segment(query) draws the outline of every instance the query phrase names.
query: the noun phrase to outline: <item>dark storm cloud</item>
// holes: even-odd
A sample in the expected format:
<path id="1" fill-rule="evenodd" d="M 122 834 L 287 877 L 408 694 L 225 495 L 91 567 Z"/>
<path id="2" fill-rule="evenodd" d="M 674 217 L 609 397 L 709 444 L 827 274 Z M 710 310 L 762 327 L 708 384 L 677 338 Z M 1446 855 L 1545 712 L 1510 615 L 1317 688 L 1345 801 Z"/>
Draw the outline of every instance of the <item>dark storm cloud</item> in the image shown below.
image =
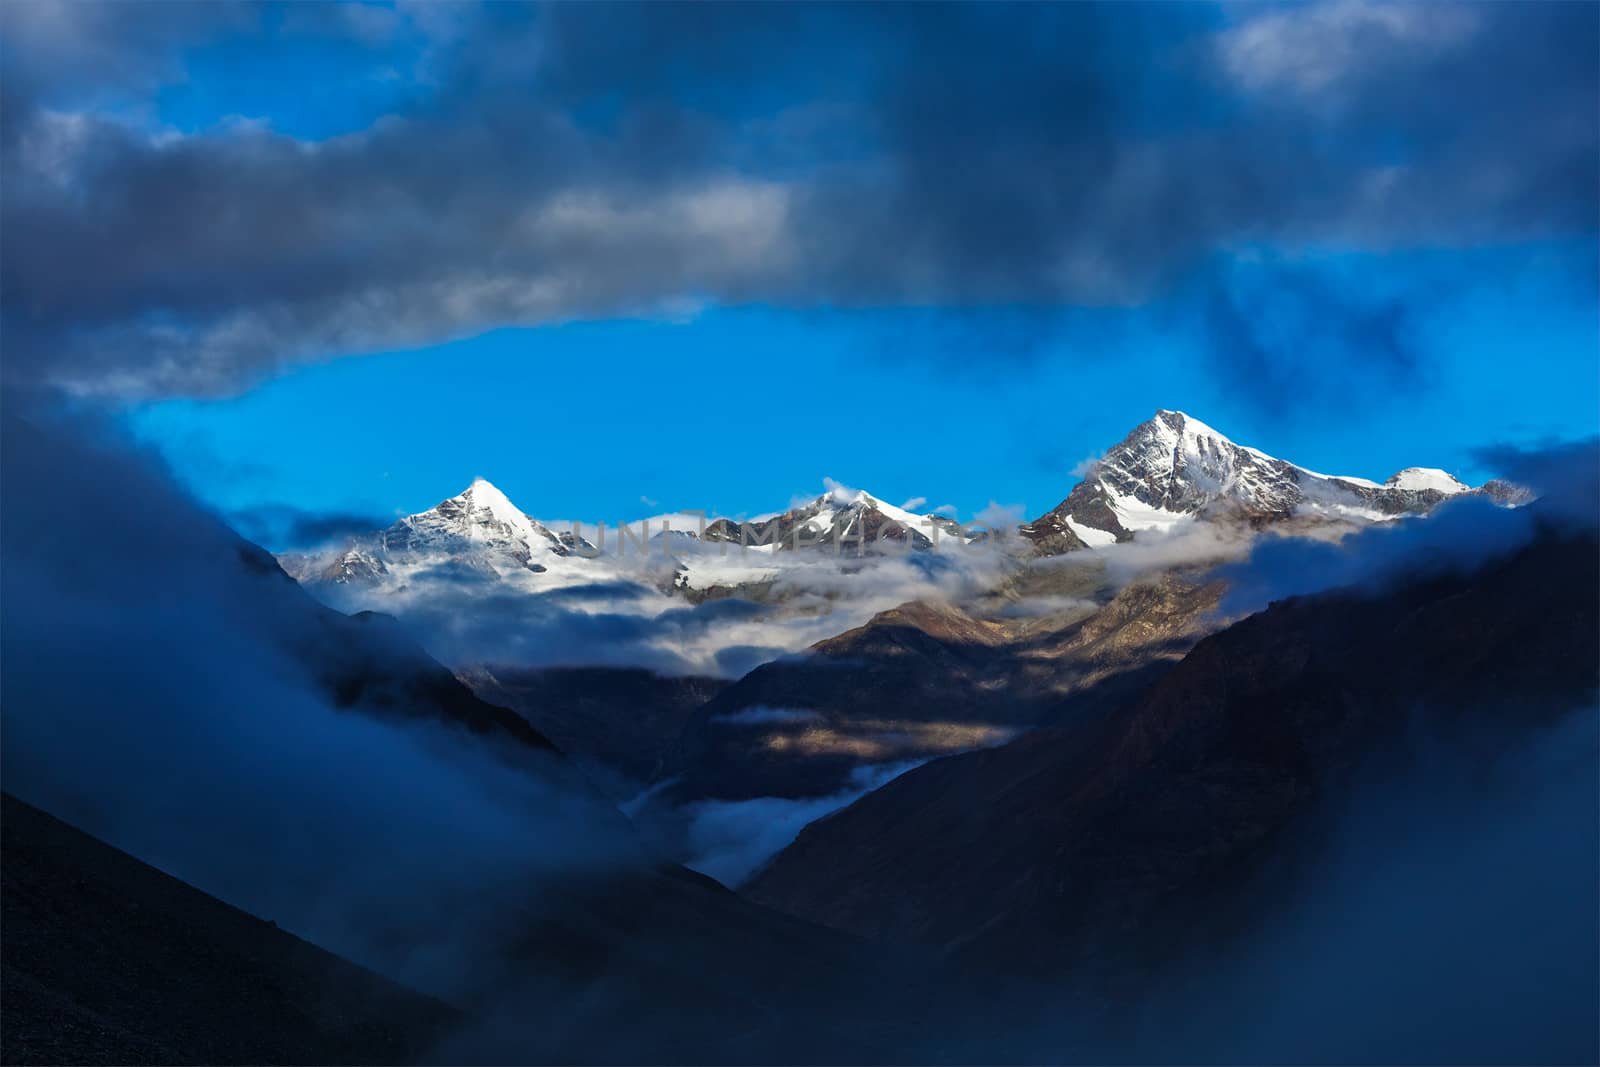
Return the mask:
<path id="1" fill-rule="evenodd" d="M 260 506 L 231 512 L 228 516 L 230 524 L 249 540 L 277 550 L 315 547 L 387 527 L 393 520 L 374 513 L 340 511 L 330 512 L 313 511 L 286 504 Z"/>
<path id="2" fill-rule="evenodd" d="M 1344 404 L 1353 392 L 1402 383 L 1420 372 L 1426 358 L 1416 314 L 1428 302 L 1417 293 L 1377 294 L 1309 265 L 1272 262 L 1244 271 L 1222 267 L 1200 273 L 1178 307 L 1198 324 L 1204 351 L 1227 373 L 1231 392 L 1265 411 L 1292 415 L 1322 399 Z"/>
<path id="3" fill-rule="evenodd" d="M 1596 214 L 1596 9 L 1591 5 L 1375 5 L 1339 1 L 1305 7 L 1222 10 L 1187 6 L 572 5 L 402 8 L 432 44 L 418 70 L 432 91 L 359 133 L 308 144 L 247 122 L 174 137 L 83 107 L 101 80 L 135 93 L 172 74 L 176 39 L 204 40 L 214 30 L 179 8 L 167 32 L 104 33 L 105 9 L 73 6 L 50 21 L 7 15 L 13 56 L 39 41 L 73 43 L 62 73 L 8 62 L 1 272 L 8 377 L 120 392 L 229 392 L 288 362 L 446 339 L 498 325 L 628 313 L 677 313 L 706 302 L 766 301 L 796 307 L 891 304 L 1029 307 L 1153 300 L 1239 247 L 1330 245 L 1361 250 L 1445 247 L 1593 233 Z M 1381 309 L 1356 308 L 1345 333 L 1399 335 Z M 1036 354 L 1036 343 L 996 338 L 995 348 Z M 384 37 L 352 26 L 351 36 L 381 48 Z M 1300 355 L 1255 348 L 1254 357 L 1295 361 Z"/>
<path id="4" fill-rule="evenodd" d="M 1526 487 L 1541 497 L 1547 507 L 1560 511 L 1569 518 L 1593 522 L 1600 521 L 1600 438 L 1591 437 L 1584 440 L 1554 443 L 1539 449 L 1507 444 L 1486 446 L 1473 452 L 1474 460 L 1513 484 Z"/>

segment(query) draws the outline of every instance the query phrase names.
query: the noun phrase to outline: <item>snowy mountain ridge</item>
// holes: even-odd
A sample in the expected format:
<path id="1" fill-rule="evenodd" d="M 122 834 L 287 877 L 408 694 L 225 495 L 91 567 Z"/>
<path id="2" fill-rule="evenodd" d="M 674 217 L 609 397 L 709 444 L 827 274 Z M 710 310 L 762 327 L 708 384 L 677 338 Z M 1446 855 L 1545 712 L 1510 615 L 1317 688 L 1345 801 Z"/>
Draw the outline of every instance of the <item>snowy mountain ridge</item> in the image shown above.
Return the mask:
<path id="1" fill-rule="evenodd" d="M 1399 472 L 1381 484 L 1360 477 L 1325 475 L 1238 444 L 1206 424 L 1182 412 L 1162 409 L 1104 455 L 1061 504 L 1022 529 L 1043 555 L 1130 541 L 1141 531 L 1165 531 L 1193 519 L 1231 517 L 1253 523 L 1299 516 L 1357 522 L 1375 522 L 1428 511 L 1449 496 L 1475 491 L 1440 469 L 1413 467 Z"/>
<path id="2" fill-rule="evenodd" d="M 744 520 L 666 516 L 631 524 L 627 539 L 618 530 L 545 523 L 529 517 L 487 479 L 477 478 L 462 493 L 330 551 L 285 557 L 285 564 L 300 580 L 317 583 L 402 585 L 409 574 L 450 572 L 535 580 L 537 587 L 604 579 L 628 554 L 679 558 L 672 586 L 691 589 L 699 580 L 685 576 L 698 568 L 704 581 L 722 584 L 730 575 L 744 582 L 769 577 L 795 552 L 818 548 L 871 553 L 873 544 L 927 551 L 943 539 L 971 540 L 971 534 L 943 514 L 916 514 L 863 491 L 830 482 L 825 493 L 781 512 Z M 1039 555 L 1100 548 L 1198 520 L 1264 523 L 1296 516 L 1361 524 L 1426 512 L 1453 495 L 1484 492 L 1501 499 L 1507 487 L 1469 487 L 1442 469 L 1410 466 L 1381 484 L 1361 477 L 1324 475 L 1237 443 L 1193 416 L 1163 408 L 1103 455 L 1057 507 L 1020 529 Z"/>
<path id="3" fill-rule="evenodd" d="M 939 514 L 917 514 L 892 505 L 866 492 L 830 482 L 828 491 L 804 504 L 777 515 L 742 522 L 720 519 L 708 525 L 705 534 L 706 541 L 750 545 L 776 545 L 778 550 L 793 550 L 815 545 L 839 546 L 853 551 L 858 546 L 870 550 L 871 545 L 886 541 L 918 549 L 932 548 L 940 535 L 968 539 L 957 522 Z"/>

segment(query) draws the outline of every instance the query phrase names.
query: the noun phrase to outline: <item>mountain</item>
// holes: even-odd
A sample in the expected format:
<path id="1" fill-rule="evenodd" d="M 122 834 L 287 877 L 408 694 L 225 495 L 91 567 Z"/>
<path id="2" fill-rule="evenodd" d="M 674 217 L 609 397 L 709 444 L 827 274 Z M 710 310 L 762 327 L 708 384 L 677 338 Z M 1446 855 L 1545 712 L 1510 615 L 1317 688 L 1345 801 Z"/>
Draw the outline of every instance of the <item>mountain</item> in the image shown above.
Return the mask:
<path id="1" fill-rule="evenodd" d="M 485 479 L 477 477 L 465 491 L 423 512 L 402 518 L 379 536 L 379 545 L 385 554 L 402 557 L 433 555 L 472 555 L 503 563 L 508 561 L 537 573 L 547 569 L 552 561 L 572 557 L 575 548 L 592 551 L 594 546 L 569 532 L 558 534 L 519 511 L 502 492 Z"/>
<path id="2" fill-rule="evenodd" d="M 540 573 L 582 562 L 579 552 L 595 553 L 594 545 L 569 531 L 557 532 L 521 512 L 501 491 L 484 478 L 477 478 L 462 492 L 422 512 L 403 517 L 383 531 L 357 538 L 331 556 L 290 556 L 285 564 L 300 580 L 336 584 L 374 584 L 393 574 L 398 576 L 421 567 L 446 567 L 490 577 L 511 573 Z"/>
<path id="3" fill-rule="evenodd" d="M 0 920 L 7 938 L 0 964 L 0 1063 L 662 1063 L 925 1062 L 960 1044 L 964 1063 L 1002 1060 L 1009 1039 L 984 1024 L 1004 1007 L 998 993 L 962 980 L 924 952 L 875 946 L 761 907 L 682 868 L 607 870 L 567 884 L 565 892 L 541 894 L 530 886 L 523 909 L 486 916 L 462 897 L 460 913 L 437 918 L 458 928 L 465 946 L 492 920 L 498 953 L 475 962 L 490 974 L 452 1004 L 408 989 L 190 885 L 7 793 L 0 795 Z M 409 887 L 397 883 L 375 909 L 403 901 Z"/>
<path id="4" fill-rule="evenodd" d="M 555 572 L 570 580 L 610 581 L 615 557 L 632 553 L 694 557 L 702 538 L 692 517 L 676 514 L 629 525 L 629 539 L 614 529 L 611 544 L 598 543 L 530 518 L 488 481 L 479 477 L 461 493 L 425 511 L 402 518 L 386 530 L 355 538 L 331 553 L 285 554 L 284 565 L 301 581 L 339 585 L 371 585 L 401 581 L 420 572 L 436 576 L 451 570 L 467 577 L 491 578 Z M 861 491 L 835 486 L 814 500 L 780 514 L 745 521 L 717 518 L 706 525 L 702 541 L 708 544 L 746 546 L 759 555 L 814 547 L 859 556 L 880 540 L 928 550 L 940 535 L 961 536 L 959 524 L 941 515 L 915 515 Z M 674 585 L 689 591 L 730 578 L 735 586 L 759 579 L 773 566 L 770 560 L 731 562 L 704 556 L 680 565 Z M 669 544 L 662 520 L 672 523 Z"/>
<path id="5" fill-rule="evenodd" d="M 674 748 L 690 715 L 730 684 L 725 678 L 663 676 L 642 668 L 594 667 L 563 667 L 539 669 L 495 665 L 462 669 L 459 676 L 480 698 L 517 711 L 542 734 L 552 739 L 567 757 L 579 763 L 602 788 L 619 801 L 629 798 L 665 769 L 667 754 Z"/>
<path id="6" fill-rule="evenodd" d="M 1428 511 L 1449 497 L 1479 492 L 1507 505 L 1527 502 L 1526 492 L 1496 481 L 1474 489 L 1439 468 L 1409 467 L 1380 484 L 1360 477 L 1324 475 L 1236 442 L 1184 412 L 1162 409 L 1109 450 L 1059 505 L 1020 529 L 1037 555 L 1048 555 L 1130 541 L 1141 531 L 1166 531 L 1197 518 L 1259 526 L 1291 519 L 1365 524 Z M 481 477 L 460 494 L 328 553 L 285 557 L 285 565 L 298 579 L 314 583 L 403 585 L 409 576 L 513 577 L 557 571 L 565 581 L 606 581 L 614 555 L 626 554 L 620 535 L 611 550 L 528 517 Z M 674 516 L 670 538 L 655 530 L 661 520 L 650 521 L 649 552 L 679 557 L 679 564 L 659 585 L 701 597 L 755 587 L 774 578 L 779 562 L 772 554 L 819 548 L 851 556 L 868 555 L 880 540 L 928 551 L 942 538 L 971 538 L 956 521 L 939 514 L 915 514 L 863 491 L 831 484 L 826 493 L 783 512 L 746 520 L 714 518 L 699 535 L 688 516 Z M 695 552 L 700 543 L 747 547 L 736 561 Z"/>
<path id="7" fill-rule="evenodd" d="M 436 999 L 410 991 L 155 869 L 5 793 L 0 801 L 0 825 L 5 863 L 0 869 L 6 948 L 0 974 L 0 1055 L 6 1063 L 394 1063 L 418 1061 L 463 1019 L 460 1012 Z"/>
<path id="8" fill-rule="evenodd" d="M 1112 591 L 1099 587 L 1100 576 L 1086 573 L 1075 605 L 1047 616 L 1012 618 L 950 603 L 914 601 L 876 615 L 865 624 L 812 646 L 805 654 L 776 660 L 754 669 L 689 716 L 670 762 L 662 773 L 664 801 L 827 796 L 848 788 L 855 776 L 998 743 L 1030 728 L 1093 715 L 1157 676 L 1220 622 L 1211 619 L 1223 586 L 1202 573 L 1173 572 Z"/>
<path id="9" fill-rule="evenodd" d="M 886 503 L 866 492 L 835 485 L 825 493 L 807 503 L 775 516 L 741 522 L 721 518 L 706 526 L 705 541 L 757 546 L 774 545 L 781 551 L 820 546 L 854 555 L 870 552 L 873 545 L 883 540 L 925 551 L 934 547 L 934 538 L 943 535 L 962 537 L 961 527 L 954 520 L 935 514 L 918 515 Z"/>
<path id="10" fill-rule="evenodd" d="M 1035 732 L 1004 747 L 951 757 L 908 772 L 841 812 L 811 825 L 745 888 L 751 899 L 876 940 L 923 943 L 984 965 L 1093 981 L 1125 978 L 1137 986 L 1156 964 L 1196 950 L 1195 936 L 1236 932 L 1248 883 L 1295 858 L 1290 844 L 1315 842 L 1311 819 L 1363 787 L 1371 760 L 1382 755 L 1405 783 L 1400 795 L 1411 806 L 1437 804 L 1426 775 L 1441 762 L 1460 757 L 1472 782 L 1594 705 L 1600 546 L 1592 534 L 1550 529 L 1534 542 L 1471 573 L 1449 572 L 1377 592 L 1339 591 L 1281 602 L 1199 642 L 1179 664 L 1113 714 Z M 1594 761 L 1593 743 L 1568 750 L 1566 761 Z M 1523 930 L 1536 916 L 1506 915 L 1503 920 Z M 1573 856 L 1593 848 L 1580 830 Z M 1281 886 L 1267 898 L 1282 904 L 1288 891 Z"/>
<path id="11" fill-rule="evenodd" d="M 248 603 L 273 626 L 264 629 L 263 639 L 281 649 L 315 682 L 337 708 L 354 710 L 381 718 L 435 721 L 468 732 L 519 756 L 555 753 L 555 746 L 516 712 L 484 701 L 415 643 L 396 619 L 372 611 L 346 615 L 316 601 L 294 582 L 269 552 L 241 539 L 236 550 Z M 539 761 L 543 769 L 569 779 L 573 776 L 557 763 Z"/>
<path id="12" fill-rule="evenodd" d="M 1448 497 L 1474 491 L 1441 469 L 1407 468 L 1380 485 L 1364 478 L 1323 475 L 1237 443 L 1189 415 L 1163 409 L 1133 430 L 1094 464 L 1088 476 L 1055 508 L 1021 529 L 1043 556 L 1128 541 L 1141 531 L 1165 531 L 1194 518 L 1230 518 L 1256 525 L 1301 516 L 1321 519 L 1367 522 L 1426 512 Z"/>

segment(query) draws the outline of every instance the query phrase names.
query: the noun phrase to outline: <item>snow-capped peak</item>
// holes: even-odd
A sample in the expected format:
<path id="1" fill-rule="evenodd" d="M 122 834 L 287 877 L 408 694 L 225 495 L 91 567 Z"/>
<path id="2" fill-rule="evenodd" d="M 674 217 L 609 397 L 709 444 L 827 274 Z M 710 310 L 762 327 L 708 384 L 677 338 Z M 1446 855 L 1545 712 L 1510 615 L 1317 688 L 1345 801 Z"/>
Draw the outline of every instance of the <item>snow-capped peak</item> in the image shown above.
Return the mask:
<path id="1" fill-rule="evenodd" d="M 1402 470 L 1385 481 L 1386 486 L 1409 490 L 1432 490 L 1448 495 L 1471 491 L 1469 487 L 1442 469 L 1419 467 L 1413 467 Z"/>
<path id="2" fill-rule="evenodd" d="M 485 512 L 496 521 L 515 526 L 532 523 L 530 519 L 511 502 L 505 494 L 485 478 L 479 477 L 474 479 L 467 489 L 452 500 L 461 502 L 469 512 Z"/>
<path id="3" fill-rule="evenodd" d="M 859 503 L 872 502 L 875 498 L 863 490 L 855 490 L 842 485 L 835 484 L 829 488 L 822 499 L 837 506 L 848 506 Z"/>
<path id="4" fill-rule="evenodd" d="M 1410 468 L 1381 485 L 1363 478 L 1324 475 L 1236 443 L 1212 427 L 1180 411 L 1161 409 L 1100 459 L 1061 505 L 1029 526 L 1028 534 L 1043 551 L 1061 551 L 1131 539 L 1139 530 L 1165 530 L 1199 515 L 1225 511 L 1257 522 L 1307 513 L 1348 520 L 1368 521 L 1428 510 L 1444 497 L 1470 489 L 1441 470 Z"/>
<path id="5" fill-rule="evenodd" d="M 920 531 L 926 529 L 931 517 L 917 514 L 890 504 L 866 491 L 851 488 L 826 478 L 827 492 L 815 499 L 808 510 L 815 509 L 817 516 L 827 516 L 829 522 L 835 521 L 848 511 L 872 510 L 897 523 L 903 524 L 909 529 Z"/>
<path id="6" fill-rule="evenodd" d="M 1181 434 L 1192 437 L 1209 437 L 1228 444 L 1234 444 L 1229 438 L 1202 421 L 1184 412 L 1170 409 L 1159 409 L 1151 421 L 1170 426 L 1175 423 L 1181 427 Z"/>
<path id="7" fill-rule="evenodd" d="M 554 557 L 567 557 L 575 547 L 589 547 L 569 534 L 560 536 L 522 512 L 502 492 L 486 479 L 476 478 L 466 490 L 425 511 L 402 518 L 378 537 L 381 551 L 391 557 L 470 557 L 493 568 L 508 561 L 533 571 L 544 571 Z"/>

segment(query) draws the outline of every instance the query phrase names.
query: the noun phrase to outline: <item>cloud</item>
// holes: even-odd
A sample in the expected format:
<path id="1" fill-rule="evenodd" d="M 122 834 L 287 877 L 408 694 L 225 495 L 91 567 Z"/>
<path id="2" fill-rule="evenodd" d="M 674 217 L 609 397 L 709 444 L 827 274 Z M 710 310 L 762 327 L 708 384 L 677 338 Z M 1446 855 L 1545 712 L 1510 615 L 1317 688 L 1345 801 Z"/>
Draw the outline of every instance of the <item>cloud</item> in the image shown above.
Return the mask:
<path id="1" fill-rule="evenodd" d="M 554 879 L 637 868 L 645 861 L 619 818 L 562 786 L 547 757 L 516 759 L 461 729 L 392 723 L 332 706 L 303 647 L 327 654 L 319 607 L 277 571 L 245 565 L 237 536 L 184 495 L 159 462 L 136 451 L 111 427 L 33 410 L 25 422 L 9 394 L 0 439 L 5 508 L 0 540 L 0 704 L 4 730 L 3 774 L 7 790 L 227 901 L 419 988 L 452 997 L 472 988 L 506 951 L 506 922 Z"/>
<path id="2" fill-rule="evenodd" d="M 393 519 L 376 513 L 343 511 L 327 512 L 312 511 L 285 504 L 270 504 L 229 512 L 229 523 L 249 540 L 275 550 L 318 547 L 387 527 Z"/>
<path id="3" fill-rule="evenodd" d="M 455 667 L 489 664 L 524 666 L 639 666 L 664 674 L 738 677 L 760 665 L 866 622 L 872 615 L 913 600 L 958 598 L 994 586 L 1009 564 L 1001 546 L 958 547 L 948 541 L 940 552 L 894 554 L 857 560 L 824 550 L 754 557 L 755 575 L 735 573 L 728 581 L 770 581 L 759 601 L 731 595 L 694 603 L 660 590 L 660 577 L 676 566 L 661 559 L 614 561 L 619 569 L 576 584 L 546 588 L 526 585 L 459 560 L 402 573 L 391 568 L 391 582 L 374 588 L 355 584 L 317 587 L 317 594 L 342 611 L 376 610 L 402 619 L 429 653 Z M 721 547 L 686 540 L 673 549 L 690 569 L 722 561 Z M 741 549 L 728 548 L 732 560 Z"/>
<path id="4" fill-rule="evenodd" d="M 908 511 L 912 511 L 923 506 L 928 502 L 926 496 L 914 496 L 900 505 L 901 510 Z"/>
<path id="5" fill-rule="evenodd" d="M 915 760 L 862 766 L 852 769 L 849 787 L 826 797 L 803 799 L 763 797 L 739 801 L 701 801 L 684 809 L 689 821 L 687 835 L 691 856 L 688 866 L 735 888 L 792 841 L 805 826 L 841 808 L 926 761 Z"/>
<path id="6" fill-rule="evenodd" d="M 123 5 L 13 5 L 6 10 L 5 149 L 0 164 L 1 283 L 8 295 L 1 325 L 8 379 L 122 394 L 227 394 L 294 362 L 439 341 L 501 326 L 619 315 L 677 316 L 706 304 L 765 302 L 792 307 L 930 305 L 951 331 L 975 308 L 1015 309 L 1002 334 L 959 341 L 961 358 L 1044 359 L 1060 305 L 1124 303 L 1168 295 L 1239 247 L 1393 250 L 1592 236 L 1597 209 L 1597 13 L 1592 5 L 1535 3 L 1440 10 L 1336 1 L 1304 9 L 1089 5 L 871 7 L 641 5 L 624 23 L 589 5 L 396 8 L 393 15 L 328 20 L 317 29 L 381 59 L 397 32 L 426 40 L 412 89 L 371 125 L 319 141 L 296 139 L 257 121 L 175 132 L 152 123 L 154 93 L 184 76 L 182 59 L 227 32 L 281 33 L 254 8 L 164 4 L 147 19 Z M 1355 341 L 1401 327 L 1381 307 L 1346 306 L 1329 328 Z M 1291 366 L 1312 359 L 1246 334 L 1260 352 Z"/>
<path id="7" fill-rule="evenodd" d="M 1592 844 L 1600 828 L 1595 803 L 1600 717 L 1592 707 L 1573 709 L 1556 725 L 1517 733 L 1483 728 L 1476 739 L 1414 729 L 1403 754 L 1365 761 L 1350 787 L 1331 789 L 1273 873 L 1254 884 L 1256 922 L 1225 948 L 1190 960 L 1153 992 L 1147 1011 L 1154 1024 L 1137 1059 L 1243 1063 L 1380 1060 L 1396 1062 L 1588 1062 L 1596 1056 L 1595 1008 L 1600 982 L 1593 946 L 1600 932 L 1594 900 L 1600 888 L 1600 861 Z M 1228 1005 L 1249 1004 L 1252 1010 L 1234 1016 Z"/>
<path id="8" fill-rule="evenodd" d="M 1344 277 L 1333 268 L 1259 255 L 1215 265 L 1196 281 L 1196 291 L 1184 305 L 1201 325 L 1204 350 L 1217 370 L 1228 374 L 1232 392 L 1261 410 L 1290 414 L 1365 390 L 1379 392 L 1399 386 L 1415 386 L 1429 359 L 1419 316 L 1434 305 L 1435 293 L 1416 285 L 1401 293 L 1377 293 L 1361 278 Z"/>
<path id="9" fill-rule="evenodd" d="M 1506 468 L 1532 478 L 1530 487 L 1545 494 L 1532 504 L 1514 508 L 1498 507 L 1485 498 L 1473 496 L 1448 499 L 1428 515 L 1369 526 L 1337 542 L 1282 538 L 1258 539 L 1246 560 L 1224 566 L 1218 572 L 1229 583 L 1220 608 L 1225 615 L 1258 611 L 1272 601 L 1342 587 L 1357 591 L 1385 588 L 1400 580 L 1445 573 L 1471 573 L 1487 561 L 1507 555 L 1529 542 L 1540 530 L 1551 525 L 1592 530 L 1600 518 L 1600 437 L 1534 451 L 1487 449 Z"/>
<path id="10" fill-rule="evenodd" d="M 1079 461 L 1070 469 L 1069 473 L 1073 478 L 1083 479 L 1090 476 L 1100 461 L 1102 457 L 1097 454 L 1086 457 Z"/>
<path id="11" fill-rule="evenodd" d="M 1020 524 L 1024 521 L 1025 509 L 1021 504 L 1001 505 L 991 500 L 987 506 L 977 512 L 968 524 L 969 528 L 993 531 L 1006 538 Z"/>
<path id="12" fill-rule="evenodd" d="M 1218 46 L 1226 73 L 1251 90 L 1287 90 L 1306 96 L 1327 95 L 1376 68 L 1402 63 L 1419 51 L 1448 51 L 1469 42 L 1481 29 L 1479 12 L 1469 7 L 1380 3 L 1363 0 L 1338 0 L 1289 10 L 1265 9 L 1219 36 Z"/>
<path id="13" fill-rule="evenodd" d="M 1544 509 L 1560 511 L 1576 521 L 1593 520 L 1600 505 L 1600 438 L 1591 437 L 1583 440 L 1551 443 L 1535 448 L 1509 444 L 1496 444 L 1477 449 L 1472 454 L 1474 461 L 1514 485 L 1526 488 L 1541 499 Z"/>
<path id="14" fill-rule="evenodd" d="M 816 712 L 804 709 L 770 707 L 763 705 L 754 705 L 729 714 L 718 716 L 711 721 L 716 724 L 730 726 L 793 724 L 799 724 L 815 722 L 820 718 Z"/>

